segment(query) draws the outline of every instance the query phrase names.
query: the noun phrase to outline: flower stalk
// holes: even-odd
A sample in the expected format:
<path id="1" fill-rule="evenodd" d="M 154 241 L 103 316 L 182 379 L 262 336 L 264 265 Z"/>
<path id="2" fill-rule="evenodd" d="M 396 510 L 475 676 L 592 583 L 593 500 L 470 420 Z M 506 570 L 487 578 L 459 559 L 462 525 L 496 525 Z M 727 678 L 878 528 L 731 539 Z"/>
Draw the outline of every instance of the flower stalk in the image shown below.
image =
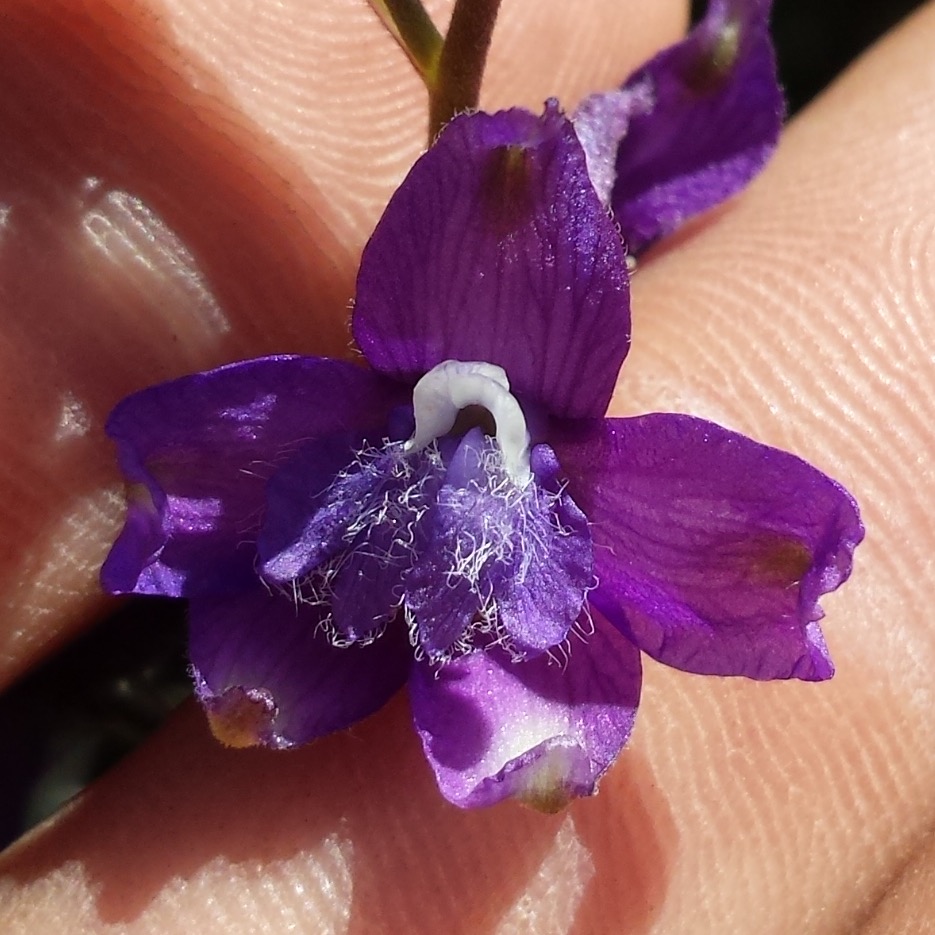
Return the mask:
<path id="1" fill-rule="evenodd" d="M 371 5 L 410 60 L 425 84 L 429 94 L 429 122 L 428 139 L 430 146 L 441 129 L 456 115 L 476 108 L 488 51 L 501 0 L 456 0 L 447 35 L 443 39 L 419 0 L 370 0 Z"/>
<path id="2" fill-rule="evenodd" d="M 501 0 L 457 0 L 441 52 L 435 86 L 430 88 L 429 139 L 431 143 L 438 133 L 455 115 L 476 108 L 488 52 Z"/>
<path id="3" fill-rule="evenodd" d="M 442 37 L 419 0 L 370 0 L 372 6 L 410 60 L 431 93 L 438 80 L 439 61 L 441 56 L 443 43 Z"/>

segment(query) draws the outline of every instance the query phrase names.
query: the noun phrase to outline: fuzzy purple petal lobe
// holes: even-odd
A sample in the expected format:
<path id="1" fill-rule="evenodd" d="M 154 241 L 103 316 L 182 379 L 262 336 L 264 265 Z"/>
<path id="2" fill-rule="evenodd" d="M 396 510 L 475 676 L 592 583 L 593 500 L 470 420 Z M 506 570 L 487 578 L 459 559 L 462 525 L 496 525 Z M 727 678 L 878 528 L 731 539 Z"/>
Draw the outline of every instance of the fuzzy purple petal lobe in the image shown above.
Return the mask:
<path id="1" fill-rule="evenodd" d="M 335 631 L 348 640 L 365 640 L 394 619 L 402 598 L 403 588 L 402 579 L 411 557 L 395 526 L 380 526 L 352 545 L 331 585 L 330 603 Z"/>
<path id="2" fill-rule="evenodd" d="M 569 657 L 555 661 L 545 656 L 517 664 L 495 650 L 475 653 L 449 663 L 435 671 L 424 665 L 416 665 L 409 684 L 415 724 L 443 795 L 460 807 L 486 806 L 513 797 L 545 811 L 555 811 L 574 797 L 593 794 L 597 783 L 630 737 L 638 705 L 641 681 L 640 653 L 603 620 L 596 619 L 589 637 L 572 637 Z"/>
<path id="3" fill-rule="evenodd" d="M 258 537 L 257 549 L 263 576 L 280 584 L 297 578 L 346 549 L 347 528 L 358 518 L 361 503 L 379 480 L 370 473 L 355 469 L 355 461 L 363 439 L 349 434 L 340 434 L 305 444 L 274 473 L 266 488 L 267 509 Z"/>
<path id="4" fill-rule="evenodd" d="M 283 596 L 259 589 L 227 599 L 201 598 L 190 602 L 190 656 L 195 675 L 196 693 L 206 709 L 214 731 L 221 740 L 233 746 L 265 745 L 278 748 L 291 747 L 353 724 L 380 708 L 406 680 L 411 661 L 411 652 L 403 627 L 392 629 L 370 645 L 335 648 L 320 631 L 320 608 L 294 604 Z"/>
<path id="5" fill-rule="evenodd" d="M 539 445 L 532 452 L 531 465 L 536 485 L 535 508 L 530 510 L 524 519 L 521 551 L 506 578 L 498 604 L 500 626 L 509 638 L 512 645 L 528 656 L 555 646 L 568 635 L 569 630 L 583 608 L 586 595 L 594 580 L 592 546 L 587 519 L 564 489 L 564 480 L 553 451 L 547 445 Z"/>
<path id="6" fill-rule="evenodd" d="M 621 140 L 625 137 L 631 121 L 636 116 L 650 112 L 655 101 L 649 83 L 644 82 L 609 92 L 593 94 L 584 100 L 575 112 L 572 119 L 576 132 L 584 150 L 590 179 L 602 203 L 609 207 L 617 175 L 617 155 Z"/>
<path id="7" fill-rule="evenodd" d="M 412 564 L 420 521 L 434 500 L 444 472 L 439 454 L 432 459 L 421 453 L 406 453 L 402 444 L 388 441 L 384 447 L 354 451 L 345 439 L 336 444 L 308 445 L 280 470 L 269 485 L 269 509 L 259 537 L 260 571 L 268 581 L 293 588 L 308 600 L 331 607 L 330 622 L 344 640 L 364 640 L 392 618 L 402 598 L 404 574 Z"/>
<path id="8" fill-rule="evenodd" d="M 760 679 L 789 678 L 820 680 L 831 676 L 833 668 L 817 621 L 822 617 L 818 598 L 842 584 L 851 571 L 853 551 L 864 535 L 855 502 L 842 487 L 804 461 L 703 420 L 681 415 L 654 414 L 630 419 L 610 419 L 575 439 L 552 443 L 570 480 L 570 491 L 590 519 L 598 586 L 590 600 L 643 650 L 665 664 L 702 674 L 743 675 Z"/>
<path id="9" fill-rule="evenodd" d="M 704 18 L 685 40 L 665 50 L 627 80 L 616 107 L 631 108 L 634 97 L 649 97 L 652 104 L 628 116 L 616 158 L 616 180 L 610 202 L 631 251 L 637 254 L 690 219 L 738 192 L 758 174 L 776 147 L 784 113 L 784 100 L 777 80 L 775 58 L 768 30 L 771 0 L 711 0 Z"/>
<path id="10" fill-rule="evenodd" d="M 356 339 L 370 363 L 380 372 L 412 382 L 443 360 L 484 361 L 505 367 L 514 393 L 532 399 L 556 415 L 574 417 L 603 415 L 629 344 L 629 295 L 624 246 L 589 180 L 584 153 L 571 123 L 551 104 L 541 118 L 522 110 L 456 117 L 445 129 L 434 146 L 418 161 L 389 204 L 365 250 L 359 274 L 353 326 Z"/>
<path id="11" fill-rule="evenodd" d="M 475 428 L 464 437 L 449 465 L 446 480 L 421 526 L 425 541 L 420 544 L 418 559 L 406 580 L 405 604 L 417 641 L 431 659 L 446 658 L 458 653 L 455 645 L 473 627 L 490 632 L 514 652 L 529 658 L 562 642 L 580 614 L 593 579 L 591 547 L 586 518 L 562 490 L 555 455 L 545 446 L 537 446 L 530 461 L 534 480 L 522 489 L 505 475 L 494 444 Z"/>
<path id="12" fill-rule="evenodd" d="M 265 502 L 264 485 L 278 464 L 311 437 L 348 430 L 384 418 L 393 393 L 378 375 L 343 362 L 301 357 L 272 357 L 235 364 L 150 387 L 123 400 L 111 414 L 106 431 L 117 443 L 121 467 L 130 485 L 127 523 L 102 569 L 102 583 L 109 592 L 189 596 L 230 592 L 254 578 L 255 541 Z"/>

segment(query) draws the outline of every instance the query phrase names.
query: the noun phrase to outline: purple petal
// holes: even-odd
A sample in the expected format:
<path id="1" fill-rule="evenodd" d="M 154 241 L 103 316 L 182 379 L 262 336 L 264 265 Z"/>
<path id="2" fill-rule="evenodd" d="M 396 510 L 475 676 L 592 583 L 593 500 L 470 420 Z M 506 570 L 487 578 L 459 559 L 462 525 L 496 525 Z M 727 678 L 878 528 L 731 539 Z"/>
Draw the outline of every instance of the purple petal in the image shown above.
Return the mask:
<path id="1" fill-rule="evenodd" d="M 464 437 L 449 464 L 445 481 L 420 528 L 422 535 L 417 562 L 406 579 L 405 606 L 417 642 L 432 660 L 451 658 L 473 645 L 471 631 L 493 633 L 515 653 L 531 657 L 561 643 L 578 617 L 593 579 L 591 548 L 586 518 L 562 490 L 555 455 L 544 445 L 534 449 L 531 464 L 534 481 L 522 489 L 506 477 L 494 443 L 475 428 Z"/>
<path id="2" fill-rule="evenodd" d="M 358 283 L 353 334 L 375 369 L 410 382 L 446 359 L 490 362 L 505 368 L 514 392 L 537 401 L 554 414 L 572 417 L 603 415 L 629 344 L 629 301 L 624 249 L 617 231 L 589 182 L 584 154 L 571 123 L 550 104 L 541 118 L 517 109 L 490 115 L 481 113 L 455 118 L 416 165 L 390 202 L 363 254 Z"/>
<path id="3" fill-rule="evenodd" d="M 403 576 L 412 561 L 407 539 L 400 538 L 400 530 L 395 523 L 374 527 L 356 539 L 343 558 L 332 582 L 330 600 L 335 630 L 344 639 L 351 641 L 368 641 L 375 632 L 394 620 L 403 597 Z"/>
<path id="4" fill-rule="evenodd" d="M 490 629 L 495 605 L 491 575 L 500 569 L 502 552 L 510 548 L 513 525 L 502 502 L 493 495 L 491 487 L 502 479 L 502 472 L 494 476 L 485 469 L 495 446 L 475 427 L 460 441 L 448 462 L 444 482 L 421 524 L 418 556 L 405 580 L 404 605 L 414 641 L 433 660 L 450 658 L 470 648 L 472 632 L 478 624 L 486 630 Z"/>
<path id="5" fill-rule="evenodd" d="M 706 15 L 685 40 L 663 51 L 628 79 L 621 92 L 612 92 L 603 108 L 625 111 L 616 118 L 624 129 L 616 159 L 616 181 L 611 205 L 632 253 L 638 253 L 691 218 L 734 195 L 758 174 L 777 145 L 784 111 L 783 96 L 777 80 L 775 58 L 768 30 L 771 0 L 710 0 Z M 591 144 L 591 161 L 602 165 L 600 151 Z M 649 97 L 652 105 L 634 109 L 633 101 Z M 585 102 L 580 113 L 595 109 L 593 100 Z"/>
<path id="6" fill-rule="evenodd" d="M 573 442 L 552 442 L 570 480 L 570 492 L 591 520 L 598 585 L 590 600 L 643 650 L 667 665 L 702 674 L 741 675 L 762 679 L 797 677 L 814 681 L 832 676 L 833 670 L 819 626 L 819 597 L 841 585 L 851 572 L 853 551 L 864 535 L 855 502 L 841 486 L 800 459 L 690 416 L 654 414 L 637 418 L 605 420 L 601 427 Z"/>
<path id="7" fill-rule="evenodd" d="M 262 574 L 268 581 L 288 585 L 306 599 L 331 606 L 332 615 L 327 622 L 346 640 L 366 640 L 394 616 L 403 596 L 402 580 L 413 561 L 419 520 L 434 501 L 445 470 L 438 455 L 431 459 L 423 453 L 407 453 L 402 444 L 389 441 L 382 449 L 352 450 L 345 439 L 304 447 L 272 480 L 269 487 L 269 510 L 258 542 Z"/>
<path id="8" fill-rule="evenodd" d="M 266 745 L 280 748 L 293 746 L 355 723 L 380 708 L 405 681 L 411 662 L 411 652 L 403 627 L 392 627 L 371 645 L 335 648 L 321 632 L 319 609 L 292 603 L 287 597 L 258 590 L 227 598 L 197 598 L 190 603 L 190 654 L 198 697 L 206 708 L 213 730 L 220 740 L 232 746 Z"/>
<path id="9" fill-rule="evenodd" d="M 364 438 L 355 434 L 343 433 L 306 443 L 275 472 L 266 488 L 266 513 L 258 536 L 257 549 L 264 577 L 279 583 L 297 579 L 347 548 L 345 539 L 348 527 L 358 517 L 362 501 L 382 479 L 371 472 L 357 469 L 361 450 L 366 446 Z"/>
<path id="10" fill-rule="evenodd" d="M 179 596 L 229 592 L 254 577 L 255 542 L 265 500 L 263 487 L 278 463 L 310 437 L 343 431 L 384 419 L 395 393 L 380 376 L 344 362 L 302 357 L 273 357 L 234 364 L 148 388 L 123 400 L 112 413 L 106 431 L 117 442 L 121 467 L 131 486 L 127 521 L 102 570 L 102 584 L 110 593 L 140 593 Z"/>
<path id="11" fill-rule="evenodd" d="M 592 544 L 587 519 L 564 489 L 564 479 L 553 451 L 544 444 L 533 449 L 531 464 L 537 487 L 535 504 L 522 519 L 524 525 L 521 555 L 510 570 L 498 603 L 499 623 L 512 645 L 528 656 L 555 646 L 565 638 L 582 608 L 587 591 L 594 583 Z"/>
<path id="12" fill-rule="evenodd" d="M 460 807 L 486 806 L 508 798 L 517 798 L 544 811 L 556 811 L 574 797 L 591 794 L 630 736 L 639 699 L 641 672 L 639 652 L 599 618 L 589 636 L 572 638 L 568 657 L 559 662 L 544 656 L 518 664 L 496 650 L 474 653 L 435 669 L 416 664 L 409 685 L 415 723 L 443 796 Z"/>

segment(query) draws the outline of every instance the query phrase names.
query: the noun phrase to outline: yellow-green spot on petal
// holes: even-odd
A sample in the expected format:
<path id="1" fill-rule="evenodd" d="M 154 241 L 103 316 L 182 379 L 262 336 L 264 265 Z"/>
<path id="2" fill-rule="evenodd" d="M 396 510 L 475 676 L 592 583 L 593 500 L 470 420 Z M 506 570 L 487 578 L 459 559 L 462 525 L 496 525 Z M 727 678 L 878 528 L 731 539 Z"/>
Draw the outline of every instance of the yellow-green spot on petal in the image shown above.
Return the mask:
<path id="1" fill-rule="evenodd" d="M 509 143 L 492 150 L 489 156 L 481 192 L 486 216 L 493 227 L 500 233 L 508 233 L 521 227 L 535 211 L 536 205 L 532 182 L 533 152 L 525 146 Z"/>
<path id="2" fill-rule="evenodd" d="M 711 37 L 709 42 L 700 48 L 698 58 L 693 61 L 688 73 L 685 77 L 687 86 L 700 95 L 705 95 L 715 91 L 728 80 L 740 56 L 742 33 L 742 24 L 736 19 L 727 19 Z"/>
<path id="3" fill-rule="evenodd" d="M 581 751 L 575 746 L 557 745 L 546 751 L 534 762 L 525 767 L 520 777 L 515 797 L 525 805 L 545 814 L 555 814 L 567 806 L 572 799 L 581 795 L 582 791 L 573 780 L 580 765 Z"/>
<path id="4" fill-rule="evenodd" d="M 781 536 L 764 535 L 754 540 L 749 546 L 750 571 L 753 578 L 763 584 L 781 587 L 788 587 L 799 583 L 812 566 L 812 554 L 808 547 L 799 540 Z"/>
<path id="5" fill-rule="evenodd" d="M 732 70 L 738 58 L 740 49 L 741 27 L 737 20 L 728 20 L 718 32 L 711 50 L 710 59 L 713 68 L 721 74 L 725 74 Z"/>
<path id="6" fill-rule="evenodd" d="M 531 792 L 520 797 L 521 803 L 543 814 L 556 814 L 564 809 L 571 800 L 572 796 L 563 790 L 554 789 L 537 792 Z"/>
<path id="7" fill-rule="evenodd" d="M 145 484 L 137 482 L 126 483 L 125 492 L 126 499 L 128 503 L 141 507 L 150 513 L 154 513 L 156 509 L 150 490 Z"/>
<path id="8" fill-rule="evenodd" d="M 278 709 L 268 693 L 258 690 L 246 690 L 240 687 L 233 687 L 206 703 L 206 710 L 209 726 L 216 739 L 225 746 L 233 748 L 245 748 L 260 745 L 268 734 Z"/>

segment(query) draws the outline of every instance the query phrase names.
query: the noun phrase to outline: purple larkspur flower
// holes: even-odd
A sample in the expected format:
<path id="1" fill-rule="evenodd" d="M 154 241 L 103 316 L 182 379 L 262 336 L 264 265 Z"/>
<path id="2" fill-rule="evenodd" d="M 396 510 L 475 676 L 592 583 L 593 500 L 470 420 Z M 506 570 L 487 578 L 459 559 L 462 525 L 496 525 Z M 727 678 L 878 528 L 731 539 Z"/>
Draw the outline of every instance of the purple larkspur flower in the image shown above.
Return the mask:
<path id="1" fill-rule="evenodd" d="M 323 358 L 280 356 L 238 363 L 146 389 L 119 403 L 107 424 L 132 490 L 126 523 L 101 573 L 108 591 L 186 597 L 190 604 L 190 656 L 199 698 L 218 737 L 232 745 L 293 746 L 357 722 L 407 682 L 415 725 L 444 796 L 460 806 L 486 805 L 513 796 L 549 810 L 592 791 L 630 736 L 641 692 L 641 651 L 685 671 L 759 678 L 827 679 L 833 672 L 820 628 L 818 599 L 846 579 L 862 529 L 855 504 L 843 488 L 801 460 L 699 419 L 672 414 L 603 418 L 629 345 L 629 289 L 624 242 L 594 182 L 576 124 L 550 104 L 541 118 L 521 110 L 457 117 L 392 198 L 361 258 L 353 332 L 370 368 Z"/>

